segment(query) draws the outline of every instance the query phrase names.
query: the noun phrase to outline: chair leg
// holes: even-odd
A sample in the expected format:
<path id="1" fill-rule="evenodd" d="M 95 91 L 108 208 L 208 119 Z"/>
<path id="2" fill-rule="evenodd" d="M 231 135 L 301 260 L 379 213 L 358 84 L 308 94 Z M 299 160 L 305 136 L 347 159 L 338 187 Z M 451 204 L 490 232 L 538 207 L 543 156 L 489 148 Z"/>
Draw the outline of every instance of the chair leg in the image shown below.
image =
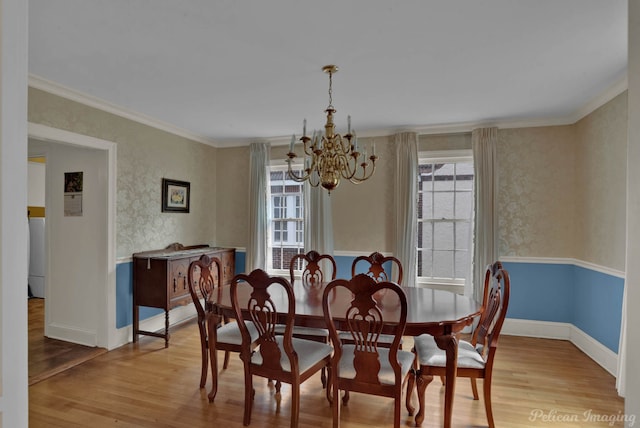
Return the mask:
<path id="1" fill-rule="evenodd" d="M 416 377 L 416 369 L 412 368 L 410 371 L 407 382 L 406 394 L 405 399 L 405 405 L 408 412 L 409 416 L 413 416 L 415 409 L 411 404 L 412 394 L 415 385 Z"/>
<path id="2" fill-rule="evenodd" d="M 217 368 L 217 352 L 216 347 L 215 340 L 207 340 L 208 350 L 208 358 L 210 359 L 210 363 L 212 378 L 212 385 L 210 393 L 208 395 L 208 401 L 213 402 L 217 393 L 218 381 L 217 377 L 218 373 Z M 210 332 L 217 328 L 216 321 L 214 317 L 210 317 L 207 321 L 207 330 Z M 211 339 L 215 333 L 207 335 Z M 205 379 L 206 382 L 206 376 Z"/>
<path id="3" fill-rule="evenodd" d="M 290 423 L 291 428 L 297 428 L 298 426 L 300 406 L 300 383 L 292 383 L 291 386 L 291 425 Z"/>
<path id="4" fill-rule="evenodd" d="M 323 367 L 321 370 L 321 377 L 322 387 L 325 388 L 327 387 L 327 380 L 326 369 Z"/>
<path id="5" fill-rule="evenodd" d="M 483 380 L 484 402 L 489 428 L 495 428 L 492 410 L 491 395 L 491 378 L 486 378 L 486 376 Z"/>
<path id="6" fill-rule="evenodd" d="M 244 410 L 244 414 L 243 425 L 246 426 L 250 425 L 253 400 L 254 395 L 255 391 L 253 390 L 252 381 L 252 375 L 245 365 L 245 389 Z"/>
<path id="7" fill-rule="evenodd" d="M 334 428 L 340 428 L 340 405 L 341 407 L 340 399 L 340 392 L 336 384 L 333 384 L 331 387 L 333 395 L 332 402 L 333 427 Z"/>
<path id="8" fill-rule="evenodd" d="M 474 400 L 478 400 L 479 398 L 477 387 L 477 383 L 476 378 L 472 377 L 470 379 L 473 395 Z"/>
<path id="9" fill-rule="evenodd" d="M 206 385 L 208 366 L 209 355 L 207 338 L 206 334 L 206 330 L 204 322 L 198 322 L 198 326 L 200 331 L 201 341 L 201 369 L 200 388 L 204 388 Z"/>
<path id="10" fill-rule="evenodd" d="M 415 417 L 416 426 L 421 426 L 424 420 L 425 416 L 425 392 L 428 385 L 433 379 L 433 375 L 423 375 L 420 369 L 416 375 L 416 384 L 418 396 L 419 406 L 419 410 Z"/>
<path id="11" fill-rule="evenodd" d="M 327 385 L 325 389 L 326 391 L 326 397 L 330 405 L 332 404 L 332 389 L 333 381 L 331 375 L 331 366 L 327 366 L 327 374 L 328 376 Z"/>
<path id="12" fill-rule="evenodd" d="M 230 356 L 230 351 L 225 351 L 225 355 L 223 365 L 223 369 L 227 369 L 228 367 Z"/>
<path id="13" fill-rule="evenodd" d="M 344 395 L 342 399 L 343 405 L 347 406 L 350 397 L 349 395 L 349 391 L 347 390 L 345 390 L 344 393 Z"/>

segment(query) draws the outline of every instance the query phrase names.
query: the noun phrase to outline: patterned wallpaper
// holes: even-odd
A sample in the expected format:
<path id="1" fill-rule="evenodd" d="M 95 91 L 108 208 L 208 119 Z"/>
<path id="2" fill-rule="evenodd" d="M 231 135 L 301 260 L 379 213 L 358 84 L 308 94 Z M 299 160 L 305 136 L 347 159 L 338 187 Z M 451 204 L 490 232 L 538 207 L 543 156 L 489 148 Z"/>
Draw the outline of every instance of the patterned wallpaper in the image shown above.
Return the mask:
<path id="1" fill-rule="evenodd" d="M 575 219 L 576 213 L 576 183 L 575 176 L 576 166 L 575 157 L 577 145 L 573 126 L 556 126 L 550 127 L 507 129 L 499 130 L 497 155 L 499 166 L 498 180 L 499 240 L 498 256 L 541 257 L 562 257 L 570 258 L 575 256 L 579 241 Z"/>
<path id="2" fill-rule="evenodd" d="M 29 87 L 29 121 L 117 143 L 117 174 L 116 257 L 128 257 L 134 252 L 162 248 L 173 242 L 180 242 L 186 245 L 200 243 L 214 244 L 216 233 L 216 190 L 215 169 L 217 155 L 215 148 L 174 135 L 148 126 Z M 162 177 L 191 182 L 190 213 L 161 213 L 161 185 Z"/>
<path id="3" fill-rule="evenodd" d="M 627 142 L 627 93 L 626 91 L 578 122 L 576 128 L 579 147 L 577 152 L 579 192 L 577 220 L 580 234 L 583 238 L 582 245 L 578 248 L 575 257 L 581 260 L 623 271 L 625 270 L 626 234 L 626 202 Z"/>

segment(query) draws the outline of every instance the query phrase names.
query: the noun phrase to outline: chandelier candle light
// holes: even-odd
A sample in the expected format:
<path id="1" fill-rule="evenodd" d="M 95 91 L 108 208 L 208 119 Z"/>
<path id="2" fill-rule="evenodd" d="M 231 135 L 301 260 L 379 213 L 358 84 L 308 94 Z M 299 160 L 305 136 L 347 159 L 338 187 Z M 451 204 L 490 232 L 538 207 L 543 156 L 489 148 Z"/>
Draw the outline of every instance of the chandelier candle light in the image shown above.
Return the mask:
<path id="1" fill-rule="evenodd" d="M 359 152 L 358 143 L 355 131 L 351 130 L 351 119 L 348 115 L 348 122 L 347 133 L 343 136 L 335 132 L 333 116 L 336 111 L 332 104 L 332 75 L 338 71 L 338 67 L 334 65 L 323 66 L 323 71 L 329 74 L 329 104 L 325 111 L 326 115 L 325 132 L 314 130 L 311 138 L 306 135 L 306 118 L 303 122 L 303 136 L 299 139 L 302 143 L 304 152 L 304 170 L 299 174 L 291 168 L 293 161 L 297 156 L 295 152 L 295 134 L 292 136 L 287 160 L 289 177 L 298 183 L 308 180 L 310 185 L 314 187 L 321 186 L 330 192 L 338 186 L 341 178 L 347 179 L 355 184 L 359 184 L 372 176 L 375 170 L 375 163 L 378 158 L 375 153 L 375 143 L 372 144 L 372 153 L 368 158 L 366 148 Z"/>

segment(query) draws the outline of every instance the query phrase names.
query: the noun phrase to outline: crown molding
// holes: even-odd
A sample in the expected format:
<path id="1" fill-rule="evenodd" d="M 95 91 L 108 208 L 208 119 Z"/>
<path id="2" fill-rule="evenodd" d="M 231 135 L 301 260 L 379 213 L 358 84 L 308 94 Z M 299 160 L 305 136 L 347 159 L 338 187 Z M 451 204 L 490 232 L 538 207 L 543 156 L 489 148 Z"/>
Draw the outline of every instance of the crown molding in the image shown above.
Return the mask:
<path id="1" fill-rule="evenodd" d="M 145 115 L 108 102 L 104 100 L 72 89 L 32 74 L 29 74 L 28 83 L 30 87 L 44 91 L 63 98 L 119 116 L 163 131 L 198 142 L 215 147 L 219 147 L 214 141 L 208 138 Z"/>
<path id="2" fill-rule="evenodd" d="M 570 115 L 557 117 L 526 119 L 513 119 L 478 121 L 396 128 L 384 128 L 359 132 L 358 138 L 382 137 L 393 135 L 402 132 L 413 132 L 419 135 L 431 135 L 465 133 L 470 133 L 474 129 L 482 127 L 496 127 L 504 129 L 572 125 L 628 89 L 628 78 L 626 74 L 607 88 L 607 89 Z M 265 138 L 245 139 L 213 140 L 148 116 L 129 110 L 93 96 L 85 94 L 34 75 L 29 74 L 29 86 L 92 107 L 189 139 L 218 148 L 229 148 L 246 146 L 254 142 L 270 143 L 273 147 L 290 144 L 290 136 L 280 136 Z"/>
<path id="3" fill-rule="evenodd" d="M 626 72 L 623 76 L 611 85 L 604 91 L 592 99 L 576 111 L 573 115 L 573 123 L 577 122 L 622 93 L 623 92 L 628 89 L 628 76 Z"/>

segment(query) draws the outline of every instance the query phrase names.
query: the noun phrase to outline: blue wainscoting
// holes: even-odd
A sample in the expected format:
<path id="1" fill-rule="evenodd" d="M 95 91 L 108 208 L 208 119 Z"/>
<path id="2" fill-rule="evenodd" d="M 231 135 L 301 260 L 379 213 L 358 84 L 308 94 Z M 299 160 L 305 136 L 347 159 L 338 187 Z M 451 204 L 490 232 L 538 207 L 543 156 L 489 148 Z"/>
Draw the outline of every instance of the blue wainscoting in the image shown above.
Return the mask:
<path id="1" fill-rule="evenodd" d="M 601 272 L 571 263 L 557 263 L 519 262 L 510 261 L 502 263 L 510 275 L 512 285 L 510 302 L 507 317 L 513 319 L 567 323 L 573 325 L 614 352 L 618 352 L 624 281 L 623 277 Z M 132 261 L 120 263 L 116 266 L 116 327 L 121 328 L 132 324 Z M 336 256 L 337 277 L 347 278 L 351 277 L 351 266 L 354 256 Z M 245 251 L 236 251 L 236 273 L 244 272 L 245 262 Z M 162 313 L 160 309 L 140 307 L 140 320 Z"/>
<path id="2" fill-rule="evenodd" d="M 565 264 L 533 263 L 527 262 L 502 262 L 509 273 L 512 287 L 508 313 L 508 318 L 539 321 L 570 323 L 614 352 L 618 351 L 622 312 L 624 281 L 622 277 L 606 273 L 569 263 Z"/>

